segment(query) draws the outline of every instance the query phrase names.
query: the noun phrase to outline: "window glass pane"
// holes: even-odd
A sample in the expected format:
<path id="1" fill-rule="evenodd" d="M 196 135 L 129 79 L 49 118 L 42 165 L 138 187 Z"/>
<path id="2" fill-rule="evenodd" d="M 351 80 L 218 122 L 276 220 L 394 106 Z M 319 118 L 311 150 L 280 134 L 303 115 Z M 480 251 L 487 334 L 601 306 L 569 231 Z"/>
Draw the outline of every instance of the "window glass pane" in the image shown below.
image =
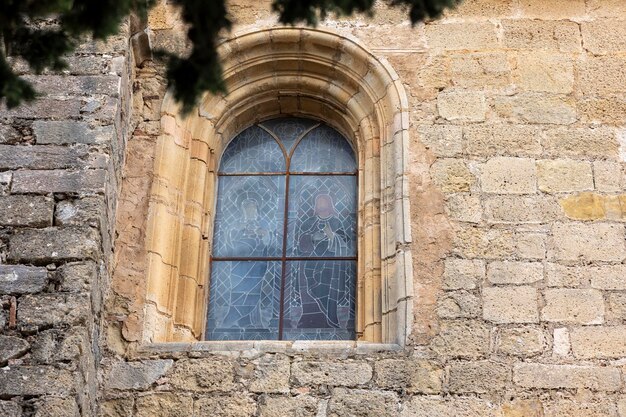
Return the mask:
<path id="1" fill-rule="evenodd" d="M 291 160 L 291 166 L 290 170 L 293 172 L 352 172 L 356 171 L 356 163 L 353 150 L 344 137 L 335 130 L 327 126 L 323 125 L 313 130 L 305 136 L 295 150 Z"/>
<path id="2" fill-rule="evenodd" d="M 356 189 L 356 176 L 301 176 L 293 175 L 290 180 L 288 224 L 287 256 L 322 257 L 356 256 Z"/>
<path id="3" fill-rule="evenodd" d="M 283 326 L 283 338 L 287 340 L 349 340 L 355 338 L 355 291 L 356 261 L 344 261 L 321 260 L 287 262 Z"/>
<path id="4" fill-rule="evenodd" d="M 227 173 L 273 172 L 285 172 L 285 158 L 280 147 L 268 132 L 257 126 L 252 126 L 241 133 L 229 144 L 222 157 L 220 167 L 220 172 Z"/>
<path id="5" fill-rule="evenodd" d="M 274 340 L 278 338 L 281 268 L 281 262 L 235 261 L 213 261 L 212 266 L 210 289 L 209 314 L 207 324 L 207 340 Z"/>
<path id="6" fill-rule="evenodd" d="M 288 153 L 290 152 L 297 139 L 307 130 L 318 123 L 310 119 L 294 118 L 279 118 L 277 119 L 273 119 L 262 123 L 262 125 L 272 131 L 281 141 L 285 147 Z"/>
<path id="7" fill-rule="evenodd" d="M 219 180 L 216 217 L 215 223 L 213 257 L 252 257 L 281 256 L 284 222 L 285 176 L 221 176 Z"/>

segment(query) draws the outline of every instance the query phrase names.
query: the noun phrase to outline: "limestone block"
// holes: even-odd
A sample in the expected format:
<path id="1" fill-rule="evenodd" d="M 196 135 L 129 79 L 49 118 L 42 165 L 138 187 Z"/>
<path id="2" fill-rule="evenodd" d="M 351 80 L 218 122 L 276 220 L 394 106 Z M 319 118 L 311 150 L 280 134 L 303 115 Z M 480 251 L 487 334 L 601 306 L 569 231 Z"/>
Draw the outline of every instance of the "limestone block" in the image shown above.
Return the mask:
<path id="1" fill-rule="evenodd" d="M 89 338 L 84 327 L 74 327 L 67 329 L 50 329 L 39 332 L 32 343 L 31 354 L 33 359 L 39 363 L 50 364 L 63 361 L 69 362 L 76 360 L 88 349 Z"/>
<path id="2" fill-rule="evenodd" d="M 322 384 L 334 386 L 348 386 L 348 387 L 366 384 L 372 377 L 372 369 L 370 365 L 365 362 L 359 361 L 351 361 L 335 362 L 329 361 L 325 362 L 319 361 L 304 361 L 293 363 L 291 369 L 291 376 L 300 385 L 317 385 Z"/>
<path id="3" fill-rule="evenodd" d="M 80 411 L 75 399 L 73 398 L 44 397 L 43 399 L 37 402 L 36 411 L 33 417 L 80 417 Z"/>
<path id="4" fill-rule="evenodd" d="M 557 19 L 570 18 L 580 16 L 584 16 L 586 12 L 585 4 L 585 0 L 521 0 L 519 4 L 521 13 L 526 17 L 531 18 L 548 19 Z"/>
<path id="5" fill-rule="evenodd" d="M 95 144 L 106 143 L 115 139 L 115 132 L 113 126 L 102 126 L 90 127 L 88 123 L 70 120 L 58 121 L 37 120 L 33 122 L 33 131 L 37 144 L 70 144 L 74 143 Z"/>
<path id="6" fill-rule="evenodd" d="M 587 327 L 581 327 L 570 329 L 570 336 L 572 351 L 576 358 L 583 359 L 606 358 L 606 359 L 626 357 L 626 326 L 589 326 Z"/>
<path id="7" fill-rule="evenodd" d="M 626 187 L 625 180 L 620 163 L 608 161 L 595 161 L 593 164 L 595 187 L 598 192 L 616 192 L 621 191 Z"/>
<path id="8" fill-rule="evenodd" d="M 585 158 L 593 157 L 598 158 L 617 158 L 619 152 L 619 148 L 614 129 L 603 127 L 598 127 L 594 128 L 562 128 L 550 129 L 544 132 L 544 136 L 542 140 L 544 151 L 547 156 L 558 158 L 560 157 Z"/>
<path id="9" fill-rule="evenodd" d="M 163 417 L 172 417 L 189 416 L 193 415 L 193 397 L 186 395 L 182 395 L 179 393 L 160 393 L 156 394 L 151 394 L 146 396 L 138 397 L 135 403 L 136 412 L 133 416 L 140 417 L 152 417 L 156 416 Z"/>
<path id="10" fill-rule="evenodd" d="M 47 274 L 47 270 L 42 268 L 18 265 L 0 265 L 0 294 L 15 294 L 36 293 L 43 290 L 48 280 Z"/>
<path id="11" fill-rule="evenodd" d="M 536 190 L 536 181 L 537 181 L 535 164 L 534 160 L 525 158 L 503 157 L 493 157 L 480 167 L 480 181 L 482 190 L 489 193 L 510 194 L 521 194 L 534 193 Z"/>
<path id="12" fill-rule="evenodd" d="M 30 119 L 64 119 L 75 116 L 80 113 L 83 104 L 82 100 L 74 98 L 49 98 L 43 97 L 31 103 L 27 103 L 23 104 L 18 107 L 9 110 L 3 105 L 0 109 L 4 117 L 10 117 Z"/>
<path id="13" fill-rule="evenodd" d="M 456 17 L 496 17 L 509 16 L 513 11 L 513 0 L 472 0 L 474 1 L 463 2 L 454 8 L 445 11 L 444 16 Z"/>
<path id="14" fill-rule="evenodd" d="M 54 96 L 72 96 L 95 95 L 107 95 L 113 97 L 118 97 L 121 85 L 120 77 L 116 75 L 73 76 L 69 77 L 61 75 L 27 75 L 23 77 L 33 84 L 34 88 L 39 92 Z"/>
<path id="15" fill-rule="evenodd" d="M 546 403 L 544 405 L 544 417 L 618 417 L 617 409 L 615 405 L 612 401 L 593 402 L 585 402 L 584 400 L 576 401 L 564 399 Z"/>
<path id="16" fill-rule="evenodd" d="M 592 170 L 590 162 L 562 159 L 557 160 L 541 160 L 537 162 L 538 187 L 542 191 L 551 193 L 570 192 L 592 190 L 594 187 Z"/>
<path id="17" fill-rule="evenodd" d="M 541 317 L 543 321 L 564 323 L 593 324 L 600 324 L 604 322 L 604 300 L 601 292 L 597 290 L 575 289 L 549 289 L 544 292 L 545 305 L 542 310 Z"/>
<path id="18" fill-rule="evenodd" d="M 418 416 L 439 417 L 503 417 L 501 410 L 497 403 L 484 399 L 473 397 L 466 397 L 448 396 L 444 398 L 429 396 L 415 396 L 406 402 L 400 417 L 414 417 Z M 528 415 L 524 415 L 524 417 L 535 417 Z M 505 417 L 514 417 L 508 415 Z"/>
<path id="19" fill-rule="evenodd" d="M 437 156 L 442 157 L 454 157 L 459 155 L 463 152 L 462 133 L 462 129 L 460 126 L 448 125 L 422 125 L 418 127 L 418 139 Z"/>
<path id="20" fill-rule="evenodd" d="M 433 394 L 440 393 L 442 389 L 442 382 L 444 375 L 443 369 L 437 364 L 433 362 L 425 360 L 411 359 L 406 360 L 400 359 L 385 359 L 377 361 L 375 365 L 376 385 L 381 388 L 394 390 L 401 389 L 405 389 L 411 393 Z"/>
<path id="21" fill-rule="evenodd" d="M 13 181 L 11 189 L 13 193 L 34 193 L 38 194 L 61 193 L 104 193 L 106 182 L 106 171 L 101 169 L 91 169 L 80 171 L 50 170 L 40 170 L 36 171 L 26 170 L 14 172 Z"/>
<path id="22" fill-rule="evenodd" d="M 459 159 L 439 159 L 431 167 L 431 175 L 434 183 L 444 192 L 460 192 L 469 191 L 476 180 L 463 160 Z"/>
<path id="23" fill-rule="evenodd" d="M 515 255 L 523 259 L 538 260 L 542 260 L 545 258 L 546 248 L 546 238 L 544 234 L 540 233 L 526 233 L 520 232 L 515 235 L 516 248 L 515 246 Z"/>
<path id="24" fill-rule="evenodd" d="M 462 193 L 458 193 L 447 196 L 446 203 L 446 211 L 451 219 L 472 223 L 479 223 L 482 217 L 482 211 L 481 200 L 479 196 L 475 194 Z"/>
<path id="25" fill-rule="evenodd" d="M 487 354 L 489 350 L 490 338 L 490 329 L 486 324 L 478 321 L 442 321 L 439 332 L 432 340 L 430 347 L 435 354 L 439 356 L 464 358 L 473 359 L 479 358 Z"/>
<path id="26" fill-rule="evenodd" d="M 80 144 L 71 147 L 50 145 L 24 146 L 0 145 L 0 168 L 9 169 L 28 169 L 41 170 L 64 169 L 95 168 L 105 168 L 107 163 L 105 155 L 89 149 L 87 145 Z"/>
<path id="27" fill-rule="evenodd" d="M 607 17 L 612 18 L 626 13 L 626 5 L 620 0 L 589 0 L 587 3 L 587 11 L 590 16 L 595 17 Z"/>
<path id="28" fill-rule="evenodd" d="M 457 318 L 477 318 L 480 314 L 480 298 L 476 295 L 467 291 L 455 291 L 445 293 L 438 301 L 436 311 L 438 316 L 442 318 L 452 319 Z"/>
<path id="29" fill-rule="evenodd" d="M 520 52 L 517 57 L 517 66 L 514 72 L 514 79 L 518 87 L 523 90 L 530 91 L 553 93 L 569 94 L 573 91 L 574 81 L 574 67 L 571 58 L 565 55 L 558 55 L 553 52 L 545 52 L 533 51 L 531 52 Z"/>
<path id="30" fill-rule="evenodd" d="M 623 115 L 626 111 L 626 97 L 622 94 L 617 93 L 610 96 L 593 96 L 583 97 L 578 100 L 577 107 L 580 117 L 580 121 L 584 123 L 591 123 L 622 126 L 623 122 Z"/>
<path id="31" fill-rule="evenodd" d="M 430 24 L 425 25 L 425 30 L 426 40 L 429 48 L 443 49 L 448 50 L 474 50 L 493 49 L 497 47 L 496 26 L 490 22 L 476 23 L 465 22 L 464 23 Z"/>
<path id="32" fill-rule="evenodd" d="M 59 291 L 68 292 L 88 292 L 93 290 L 93 285 L 95 285 L 97 276 L 97 265 L 93 262 L 88 261 L 86 262 L 72 262 L 64 264 L 56 270 L 56 281 L 60 283 Z"/>
<path id="33" fill-rule="evenodd" d="M 449 258 L 445 260 L 445 266 L 442 285 L 442 289 L 451 290 L 466 289 L 468 290 L 475 289 L 485 276 L 485 262 L 481 260 L 473 260 Z"/>
<path id="34" fill-rule="evenodd" d="M 173 364 L 173 360 L 167 359 L 165 360 L 146 360 L 139 362 L 134 362 L 116 361 L 113 365 L 106 373 L 105 382 L 106 389 L 125 390 L 144 390 L 149 388 L 171 368 Z"/>
<path id="35" fill-rule="evenodd" d="M 52 214 L 54 203 L 53 199 L 37 196 L 28 196 L 13 195 L 9 196 L 0 197 L 0 226 L 17 226 L 44 227 L 52 225 Z"/>
<path id="36" fill-rule="evenodd" d="M 553 263 L 547 263 L 545 267 L 546 277 L 546 285 L 550 287 L 579 287 L 582 283 L 587 281 L 589 274 L 589 270 L 584 267 L 569 267 Z"/>
<path id="37" fill-rule="evenodd" d="M 234 389 L 235 385 L 234 380 L 234 366 L 232 362 L 224 359 L 208 358 L 196 359 L 180 360 L 176 362 L 174 366 L 167 375 L 171 384 L 174 388 L 189 391 L 207 392 L 218 391 L 228 391 Z"/>
<path id="38" fill-rule="evenodd" d="M 486 229 L 475 227 L 463 227 L 456 230 L 454 236 L 454 253 L 466 258 L 474 258 L 497 259 L 506 258 L 516 253 L 516 236 L 510 231 L 506 230 Z M 543 257 L 543 251 L 541 256 Z"/>
<path id="39" fill-rule="evenodd" d="M 624 225 L 601 223 L 588 224 L 578 223 L 555 223 L 552 228 L 552 234 L 549 238 L 548 249 L 548 260 L 554 260 L 575 262 L 606 261 L 613 261 L 622 262 L 626 257 L 626 248 L 624 240 Z"/>
<path id="40" fill-rule="evenodd" d="M 22 417 L 22 408 L 17 402 L 13 401 L 4 401 L 0 400 L 0 415 L 7 417 Z"/>
<path id="41" fill-rule="evenodd" d="M 397 416 L 400 408 L 400 404 L 397 394 L 392 392 L 372 390 L 336 388 L 333 389 L 327 412 L 328 417 L 340 417 L 352 415 L 366 417 L 393 417 Z"/>
<path id="42" fill-rule="evenodd" d="M 577 23 L 565 20 L 552 21 L 546 20 L 516 19 L 514 20 L 502 20 L 503 38 L 505 48 L 518 49 L 551 50 L 566 52 L 578 52 L 582 50 L 580 30 Z"/>
<path id="43" fill-rule="evenodd" d="M 538 294 L 536 289 L 528 286 L 519 286 L 515 287 L 491 287 L 483 288 L 483 319 L 497 323 L 535 323 L 539 321 L 538 308 Z"/>
<path id="44" fill-rule="evenodd" d="M 616 93 L 622 93 L 626 92 L 626 57 L 610 55 L 612 56 L 605 56 L 589 57 L 579 62 L 579 79 L 578 83 L 579 89 L 584 95 L 612 95 Z"/>
<path id="45" fill-rule="evenodd" d="M 583 41 L 583 47 L 594 55 L 596 55 L 626 51 L 626 29 L 623 24 L 623 20 L 611 19 L 597 19 L 599 20 L 581 23 L 581 29 Z M 615 15 L 611 17 L 616 17 L 619 15 Z"/>
<path id="46" fill-rule="evenodd" d="M 43 264 L 57 261 L 81 259 L 88 259 L 97 260 L 100 253 L 100 237 L 96 229 L 85 227 L 73 227 L 63 228 L 51 227 L 44 229 L 27 229 L 17 231 L 10 239 L 9 259 L 16 261 Z"/>
<path id="47" fill-rule="evenodd" d="M 500 330 L 496 348 L 498 353 L 514 356 L 529 357 L 539 355 L 545 350 L 546 340 L 544 334 L 540 329 L 529 327 L 521 327 L 519 328 L 504 328 Z"/>
<path id="48" fill-rule="evenodd" d="M 89 295 L 83 294 L 63 294 L 65 293 L 49 294 L 43 293 L 35 295 L 26 295 L 19 298 L 17 313 L 17 322 L 19 326 L 31 326 L 48 327 L 68 325 L 73 325 L 88 322 L 91 308 Z"/>
<path id="49" fill-rule="evenodd" d="M 608 296 L 608 302 L 609 314 L 611 319 L 626 319 L 626 294 L 622 293 L 610 293 Z"/>
<path id="50" fill-rule="evenodd" d="M 485 120 L 487 107 L 484 93 L 480 91 L 464 90 L 445 90 L 440 92 L 437 98 L 437 107 L 439 115 L 445 119 L 450 121 L 471 122 L 479 122 Z"/>
<path id="51" fill-rule="evenodd" d="M 555 328 L 553 335 L 553 353 L 562 357 L 569 356 L 571 349 L 569 330 L 566 328 Z"/>
<path id="52" fill-rule="evenodd" d="M 515 285 L 530 284 L 543 280 L 543 267 L 542 263 L 532 262 L 500 261 L 490 262 L 487 268 L 487 279 L 494 284 L 511 284 Z"/>
<path id="53" fill-rule="evenodd" d="M 561 365 L 552 365 L 532 363 L 519 363 L 514 365 L 513 372 L 515 384 L 525 388 L 557 389 L 572 388 L 585 388 L 600 391 L 618 391 L 621 387 L 621 375 L 620 370 L 616 368 L 595 366 Z"/>
<path id="54" fill-rule="evenodd" d="M 568 125 L 574 123 L 577 119 L 576 107 L 573 99 L 569 96 L 557 95 L 546 95 L 541 93 L 531 92 L 526 93 L 521 93 L 514 96 L 498 96 L 494 98 L 494 108 L 499 117 L 515 123 L 546 124 Z"/>
<path id="55" fill-rule="evenodd" d="M 477 361 L 475 362 L 456 362 L 451 364 L 449 368 L 449 391 L 452 393 L 487 393 L 498 392 L 504 390 L 511 380 L 511 370 L 508 365 L 489 361 Z"/>
<path id="56" fill-rule="evenodd" d="M 201 416 L 226 417 L 249 417 L 256 416 L 257 406 L 253 398 L 242 394 L 231 393 L 230 395 L 225 395 L 213 397 L 207 397 L 194 401 L 194 415 Z"/>
<path id="57" fill-rule="evenodd" d="M 254 366 L 254 375 L 251 379 L 249 386 L 249 390 L 253 392 L 272 393 L 288 393 L 290 388 L 289 384 L 290 368 L 290 361 L 288 357 L 281 355 L 265 355 L 253 362 Z"/>
<path id="58" fill-rule="evenodd" d="M 56 206 L 54 215 L 55 225 L 62 226 L 75 226 L 88 225 L 97 227 L 104 222 L 104 217 L 106 213 L 104 197 L 86 197 L 74 200 L 61 200 Z"/>
<path id="59" fill-rule="evenodd" d="M 510 196 L 500 195 L 498 196 L 488 196 L 485 200 L 484 204 L 485 208 L 485 217 L 488 223 L 520 224 L 527 223 L 546 223 L 562 217 L 562 209 L 553 197 L 540 195 L 518 196 Z"/>
<path id="60" fill-rule="evenodd" d="M 541 154 L 542 150 L 540 143 L 540 136 L 541 132 L 540 128 L 533 126 L 514 125 L 506 124 L 495 124 L 493 125 L 472 125 L 463 127 L 463 139 L 468 155 L 485 156 L 500 156 L 504 155 L 517 156 L 536 156 Z"/>
<path id="61" fill-rule="evenodd" d="M 504 417 L 543 417 L 543 410 L 541 401 L 534 399 L 516 399 L 502 405 L 502 410 Z"/>
<path id="62" fill-rule="evenodd" d="M 293 397 L 289 396 L 285 397 L 277 397 L 263 396 L 259 408 L 261 417 L 290 417 L 294 416 L 309 417 L 316 417 L 318 412 L 318 399 L 308 395 L 301 395 Z"/>
<path id="63" fill-rule="evenodd" d="M 24 355 L 30 349 L 30 344 L 25 340 L 17 337 L 0 335 L 0 364 L 5 364 L 10 359 L 18 358 Z"/>
<path id="64" fill-rule="evenodd" d="M 603 290 L 626 290 L 626 265 L 620 264 L 622 265 L 605 265 L 588 268 L 589 275 L 591 276 L 591 287 Z"/>
<path id="65" fill-rule="evenodd" d="M 49 395 L 69 396 L 76 392 L 75 377 L 71 371 L 58 369 L 48 366 L 12 366 L 0 368 L 0 394 L 3 396 L 26 396 Z"/>
<path id="66" fill-rule="evenodd" d="M 511 84 L 511 69 L 506 53 L 500 52 L 459 52 L 454 54 L 450 58 L 450 68 L 451 78 L 455 86 L 467 88 L 473 88 L 477 87 L 487 89 L 494 89 L 503 88 Z"/>
<path id="67" fill-rule="evenodd" d="M 0 125 L 0 144 L 16 144 L 20 142 L 22 138 L 22 136 L 16 128 L 12 126 L 8 125 Z"/>

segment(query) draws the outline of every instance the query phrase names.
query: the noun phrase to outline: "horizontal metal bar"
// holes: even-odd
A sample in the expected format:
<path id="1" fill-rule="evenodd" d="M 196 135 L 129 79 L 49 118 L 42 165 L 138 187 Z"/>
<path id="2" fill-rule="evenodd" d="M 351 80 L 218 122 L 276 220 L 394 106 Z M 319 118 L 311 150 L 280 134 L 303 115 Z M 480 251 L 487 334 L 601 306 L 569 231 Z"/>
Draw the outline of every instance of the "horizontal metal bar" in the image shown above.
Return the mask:
<path id="1" fill-rule="evenodd" d="M 358 176 L 358 170 L 353 172 L 290 172 L 289 175 L 310 176 Z M 283 176 L 287 175 L 287 172 L 259 172 L 237 173 L 230 173 L 218 172 L 218 176 Z"/>
<path id="2" fill-rule="evenodd" d="M 341 257 L 278 257 L 212 257 L 210 261 L 284 261 L 315 261 L 338 260 L 357 260 L 356 256 L 352 257 L 346 256 Z"/>

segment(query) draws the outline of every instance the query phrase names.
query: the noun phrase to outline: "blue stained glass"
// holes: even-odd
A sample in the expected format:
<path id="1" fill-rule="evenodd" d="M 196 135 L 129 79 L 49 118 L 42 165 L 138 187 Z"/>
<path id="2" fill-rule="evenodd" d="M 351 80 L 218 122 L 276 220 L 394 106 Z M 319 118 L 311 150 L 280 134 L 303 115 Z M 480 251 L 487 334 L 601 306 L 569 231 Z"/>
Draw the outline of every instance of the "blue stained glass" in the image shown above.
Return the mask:
<path id="1" fill-rule="evenodd" d="M 279 172 L 284 172 L 286 168 L 286 164 L 284 155 L 280 147 L 268 132 L 257 126 L 252 126 L 242 132 L 229 144 L 222 157 L 220 167 L 220 172 L 227 173 Z"/>
<path id="2" fill-rule="evenodd" d="M 318 260 L 320 261 L 296 261 L 287 263 L 287 276 L 285 290 L 283 328 L 283 338 L 290 340 L 338 340 L 355 339 L 355 291 L 356 261 L 346 261 Z"/>
<path id="3" fill-rule="evenodd" d="M 356 190 L 356 176 L 301 176 L 293 175 L 290 182 L 289 199 L 287 252 L 288 256 L 326 257 L 356 256 L 356 203 L 357 199 Z"/>
<path id="4" fill-rule="evenodd" d="M 253 257 L 280 256 L 282 252 L 282 246 L 284 223 L 285 176 L 223 176 L 219 178 L 217 206 L 215 225 L 213 256 L 218 257 Z"/>
<path id="5" fill-rule="evenodd" d="M 305 136 L 296 148 L 292 157 L 290 170 L 293 172 L 343 172 L 348 173 L 356 171 L 357 167 L 354 152 L 349 144 L 346 140 L 340 133 L 326 125 L 322 125 L 314 129 Z"/>
<path id="6" fill-rule="evenodd" d="M 281 262 L 251 261 L 213 261 L 212 266 L 210 289 L 209 311 L 207 323 L 207 338 L 211 340 L 274 340 L 278 338 L 281 271 Z"/>
<path id="7" fill-rule="evenodd" d="M 315 125 L 317 122 L 309 119 L 295 118 L 280 118 L 276 119 L 271 119 L 261 124 L 271 131 L 280 139 L 288 153 L 289 153 L 296 141 L 303 133 Z"/>

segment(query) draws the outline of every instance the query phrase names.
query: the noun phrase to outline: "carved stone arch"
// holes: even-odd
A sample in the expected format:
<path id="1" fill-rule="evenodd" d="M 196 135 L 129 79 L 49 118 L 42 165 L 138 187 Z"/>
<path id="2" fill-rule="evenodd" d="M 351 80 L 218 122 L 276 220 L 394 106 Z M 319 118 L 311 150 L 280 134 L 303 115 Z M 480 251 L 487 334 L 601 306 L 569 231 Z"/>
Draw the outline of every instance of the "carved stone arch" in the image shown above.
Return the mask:
<path id="1" fill-rule="evenodd" d="M 162 107 L 162 134 L 158 140 L 150 205 L 146 247 L 149 259 L 143 342 L 192 341 L 201 339 L 205 323 L 209 273 L 208 269 L 216 188 L 216 173 L 221 155 L 229 141 L 251 124 L 280 115 L 308 117 L 325 121 L 351 139 L 358 155 L 359 173 L 357 332 L 360 340 L 404 345 L 411 327 L 413 295 L 408 192 L 408 104 L 406 95 L 396 73 L 385 60 L 376 58 L 354 39 L 318 29 L 292 28 L 273 28 L 237 35 L 219 46 L 228 95 L 207 95 L 193 114 L 183 118 L 170 92 L 166 95 Z"/>

